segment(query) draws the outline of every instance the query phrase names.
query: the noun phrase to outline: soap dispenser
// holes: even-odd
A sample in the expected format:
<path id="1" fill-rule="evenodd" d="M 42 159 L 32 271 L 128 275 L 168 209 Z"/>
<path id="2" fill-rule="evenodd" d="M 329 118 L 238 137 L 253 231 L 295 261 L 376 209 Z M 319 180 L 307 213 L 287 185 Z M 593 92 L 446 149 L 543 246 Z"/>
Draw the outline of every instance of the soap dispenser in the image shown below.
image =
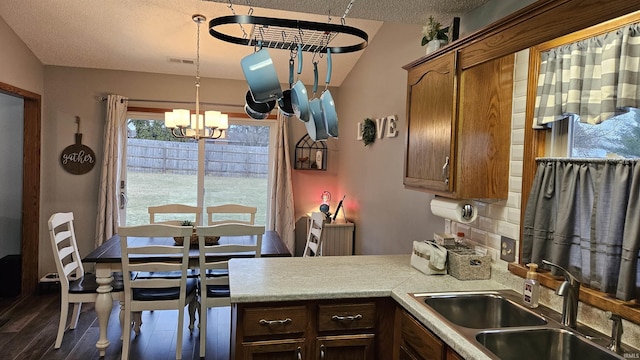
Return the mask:
<path id="1" fill-rule="evenodd" d="M 538 275 L 537 271 L 538 265 L 535 263 L 530 263 L 526 265 L 530 268 L 526 275 L 526 279 L 524 280 L 523 293 L 523 302 L 531 308 L 537 308 L 539 304 L 540 283 L 538 281 Z"/>

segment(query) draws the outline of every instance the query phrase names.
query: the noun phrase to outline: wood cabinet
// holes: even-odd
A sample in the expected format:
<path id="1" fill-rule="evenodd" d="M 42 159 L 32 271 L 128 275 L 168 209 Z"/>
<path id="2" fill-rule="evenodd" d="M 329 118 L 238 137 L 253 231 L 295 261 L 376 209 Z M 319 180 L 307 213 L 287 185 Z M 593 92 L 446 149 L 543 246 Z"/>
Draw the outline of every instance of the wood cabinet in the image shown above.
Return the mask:
<path id="1" fill-rule="evenodd" d="M 463 359 L 454 350 L 450 348 L 440 339 L 416 320 L 413 316 L 400 307 L 396 308 L 395 327 L 395 336 L 393 360 L 452 360 Z"/>
<path id="2" fill-rule="evenodd" d="M 274 303 L 232 304 L 232 358 L 245 360 L 254 359 L 340 359 L 358 360 L 389 359 L 391 355 L 393 316 L 394 302 L 388 298 L 371 299 L 333 300 Z"/>
<path id="3" fill-rule="evenodd" d="M 404 183 L 407 187 L 426 191 L 450 198 L 487 199 L 507 199 L 508 190 L 514 56 L 510 55 L 482 63 L 464 70 L 458 69 L 455 50 L 424 62 L 404 66 L 408 71 L 407 104 L 407 125 L 405 151 Z"/>

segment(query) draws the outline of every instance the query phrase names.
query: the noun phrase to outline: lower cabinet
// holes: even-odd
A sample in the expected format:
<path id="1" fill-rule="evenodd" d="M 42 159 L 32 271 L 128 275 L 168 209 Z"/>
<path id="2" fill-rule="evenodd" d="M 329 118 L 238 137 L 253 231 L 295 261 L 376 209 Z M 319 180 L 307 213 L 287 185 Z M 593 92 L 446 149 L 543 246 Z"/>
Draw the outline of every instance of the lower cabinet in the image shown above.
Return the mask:
<path id="1" fill-rule="evenodd" d="M 463 358 L 449 347 L 439 338 L 416 320 L 413 316 L 399 306 L 396 310 L 394 351 L 393 360 L 456 360 Z"/>
<path id="2" fill-rule="evenodd" d="M 394 311 L 395 303 L 389 298 L 372 298 L 368 299 L 333 300 L 319 300 L 295 302 L 232 304 L 232 358 L 247 360 L 251 359 L 288 360 L 292 359 L 341 360 L 363 360 L 388 359 L 392 357 Z"/>

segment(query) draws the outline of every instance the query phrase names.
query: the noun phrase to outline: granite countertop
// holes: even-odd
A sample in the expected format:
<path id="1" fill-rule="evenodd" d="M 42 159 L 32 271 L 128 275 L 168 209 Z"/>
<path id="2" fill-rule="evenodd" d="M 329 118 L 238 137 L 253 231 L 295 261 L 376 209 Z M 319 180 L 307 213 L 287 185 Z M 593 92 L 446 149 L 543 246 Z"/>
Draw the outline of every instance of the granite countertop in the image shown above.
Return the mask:
<path id="1" fill-rule="evenodd" d="M 278 301 L 378 297 L 391 297 L 458 353 L 466 359 L 491 359 L 479 349 L 411 297 L 409 293 L 422 292 L 491 290 L 505 289 L 505 286 L 494 280 L 481 280 L 461 281 L 449 275 L 425 275 L 410 265 L 410 255 L 367 255 L 365 256 L 331 256 L 311 258 L 270 258 L 232 259 L 229 263 L 231 298 L 231 303 L 248 303 Z"/>

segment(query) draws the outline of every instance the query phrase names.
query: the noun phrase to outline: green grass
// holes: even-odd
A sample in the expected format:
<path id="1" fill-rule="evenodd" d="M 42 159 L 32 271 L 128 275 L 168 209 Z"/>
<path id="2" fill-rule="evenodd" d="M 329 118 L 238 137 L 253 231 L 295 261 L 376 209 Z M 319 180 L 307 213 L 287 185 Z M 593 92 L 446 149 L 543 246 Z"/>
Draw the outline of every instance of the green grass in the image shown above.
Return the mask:
<path id="1" fill-rule="evenodd" d="M 133 172 L 129 171 L 127 175 L 127 225 L 137 225 L 150 223 L 147 207 L 172 203 L 191 205 L 197 205 L 197 175 L 185 175 Z M 249 178 L 205 176 L 205 188 L 204 207 L 229 203 L 234 203 L 257 207 L 256 224 L 264 225 L 266 221 L 267 195 L 267 178 Z M 206 211 L 203 211 L 203 215 L 206 223 Z M 192 218 L 179 219 L 180 220 L 196 220 Z M 174 218 L 168 218 L 164 220 L 177 220 Z"/>

